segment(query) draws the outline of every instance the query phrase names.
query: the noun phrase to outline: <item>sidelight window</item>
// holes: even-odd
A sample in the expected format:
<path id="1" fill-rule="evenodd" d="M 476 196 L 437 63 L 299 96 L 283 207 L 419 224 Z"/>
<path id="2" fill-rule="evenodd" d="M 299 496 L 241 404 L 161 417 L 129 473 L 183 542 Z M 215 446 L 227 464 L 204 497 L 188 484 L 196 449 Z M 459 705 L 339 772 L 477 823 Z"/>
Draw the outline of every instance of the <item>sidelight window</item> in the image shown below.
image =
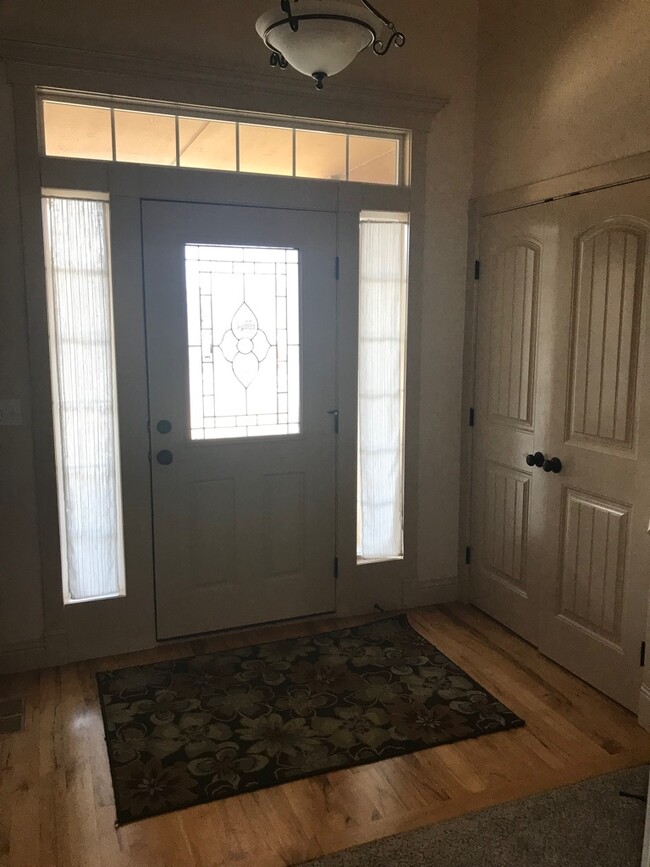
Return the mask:
<path id="1" fill-rule="evenodd" d="M 357 549 L 359 562 L 403 558 L 404 450 L 406 344 L 409 244 L 409 215 L 384 212 L 362 212 L 360 227 L 358 437 L 358 516 Z"/>
<path id="2" fill-rule="evenodd" d="M 100 194 L 44 194 L 43 205 L 54 431 L 64 601 L 68 603 L 121 595 L 125 590 L 118 425 L 116 401 L 108 203 Z"/>

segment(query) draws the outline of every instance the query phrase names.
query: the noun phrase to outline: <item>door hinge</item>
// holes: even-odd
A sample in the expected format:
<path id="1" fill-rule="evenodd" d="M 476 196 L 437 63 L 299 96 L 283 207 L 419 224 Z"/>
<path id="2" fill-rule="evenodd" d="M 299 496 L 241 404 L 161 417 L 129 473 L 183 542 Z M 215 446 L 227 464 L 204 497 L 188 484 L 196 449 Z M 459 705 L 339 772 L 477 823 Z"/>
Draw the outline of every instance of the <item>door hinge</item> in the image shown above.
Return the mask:
<path id="1" fill-rule="evenodd" d="M 474 408 L 470 408 L 469 413 L 469 426 L 474 428 L 475 424 L 475 412 Z"/>
<path id="2" fill-rule="evenodd" d="M 338 579 L 339 573 L 339 558 L 335 556 L 334 561 L 334 577 Z"/>
<path id="3" fill-rule="evenodd" d="M 474 265 L 474 278 L 477 282 L 480 278 L 480 260 L 476 259 Z"/>
<path id="4" fill-rule="evenodd" d="M 339 435 L 339 422 L 340 414 L 338 410 L 332 410 L 327 413 L 332 416 L 334 420 L 334 430 L 335 434 Z"/>
<path id="5" fill-rule="evenodd" d="M 646 646 L 646 642 L 642 640 L 640 651 L 640 666 L 643 667 L 645 666 Z"/>
<path id="6" fill-rule="evenodd" d="M 336 280 L 339 280 L 340 276 L 340 257 L 336 255 L 335 262 L 335 276 Z"/>
<path id="7" fill-rule="evenodd" d="M 472 547 L 468 546 L 466 548 L 465 561 L 467 565 L 471 564 L 471 548 Z"/>

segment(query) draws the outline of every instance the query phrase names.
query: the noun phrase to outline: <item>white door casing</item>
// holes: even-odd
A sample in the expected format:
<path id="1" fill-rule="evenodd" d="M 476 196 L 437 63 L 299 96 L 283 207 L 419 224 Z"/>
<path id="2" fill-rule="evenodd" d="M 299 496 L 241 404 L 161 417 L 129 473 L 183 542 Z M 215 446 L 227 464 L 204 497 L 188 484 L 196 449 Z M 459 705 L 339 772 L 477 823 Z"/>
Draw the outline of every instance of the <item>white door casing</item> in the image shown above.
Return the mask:
<path id="1" fill-rule="evenodd" d="M 641 385 L 649 371 L 645 344 L 650 214 L 650 182 L 639 182 L 484 218 L 481 229 L 482 274 L 477 328 L 476 417 L 473 487 L 473 527 L 476 552 L 471 569 L 473 601 L 538 646 L 540 650 L 628 707 L 637 708 L 640 682 L 639 652 L 644 633 L 650 552 L 647 532 L 650 509 L 650 399 Z M 517 306 L 534 288 L 530 264 L 538 255 L 537 332 L 523 325 L 523 334 L 535 334 L 529 372 L 533 406 L 527 415 L 516 401 L 522 325 Z M 560 474 L 525 465 L 525 456 L 537 453 L 562 461 Z M 508 384 L 509 404 L 503 394 L 504 370 Z M 496 309 L 498 325 L 486 320 Z M 511 264 L 517 249 L 522 265 Z"/>
<path id="2" fill-rule="evenodd" d="M 166 638 L 331 611 L 335 609 L 335 426 L 330 411 L 336 408 L 336 216 L 328 213 L 147 201 L 142 205 L 152 458 L 155 571 L 158 638 Z M 219 439 L 191 439 L 185 247 L 189 244 L 298 249 L 300 276 L 300 375 L 301 416 L 299 433 Z M 201 348 L 219 358 L 223 368 L 249 384 L 254 373 L 245 366 L 251 358 L 249 336 L 263 342 L 252 367 L 277 364 L 282 350 L 264 351 L 281 340 L 256 330 L 254 302 L 214 314 L 215 332 Z M 219 276 L 213 278 L 207 303 L 221 303 Z M 162 434 L 157 425 L 168 420 L 172 430 Z M 233 324 L 223 327 L 224 317 Z"/>

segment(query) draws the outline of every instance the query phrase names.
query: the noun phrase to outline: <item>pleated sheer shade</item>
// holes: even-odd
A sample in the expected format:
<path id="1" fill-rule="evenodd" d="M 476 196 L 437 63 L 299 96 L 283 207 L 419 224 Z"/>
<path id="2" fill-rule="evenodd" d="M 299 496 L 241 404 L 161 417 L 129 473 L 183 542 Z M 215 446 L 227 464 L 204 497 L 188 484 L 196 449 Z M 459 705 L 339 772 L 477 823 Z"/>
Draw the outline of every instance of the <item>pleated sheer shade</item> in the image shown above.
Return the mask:
<path id="1" fill-rule="evenodd" d="M 53 408 L 64 602 L 74 602 L 124 594 L 124 563 L 117 413 L 115 387 L 113 326 L 108 215 L 109 207 L 107 201 L 48 196 L 43 199 Z"/>
<path id="2" fill-rule="evenodd" d="M 357 553 L 360 560 L 395 559 L 403 556 L 404 429 L 406 336 L 406 319 L 408 284 L 408 214 L 368 213 L 361 216 L 360 234 L 358 439 L 358 518 Z"/>

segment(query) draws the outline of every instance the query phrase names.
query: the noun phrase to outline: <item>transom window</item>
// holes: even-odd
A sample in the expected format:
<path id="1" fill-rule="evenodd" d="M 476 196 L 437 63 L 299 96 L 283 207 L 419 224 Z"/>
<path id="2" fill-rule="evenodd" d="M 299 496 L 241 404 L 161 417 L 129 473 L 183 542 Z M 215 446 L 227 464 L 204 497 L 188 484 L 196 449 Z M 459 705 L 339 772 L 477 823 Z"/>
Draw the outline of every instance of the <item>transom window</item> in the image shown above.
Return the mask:
<path id="1" fill-rule="evenodd" d="M 133 100 L 46 91 L 40 91 L 42 140 L 41 151 L 48 156 L 295 177 L 399 186 L 407 182 L 405 153 L 409 135 L 403 130 L 382 130 L 344 124 L 314 122 L 273 116 L 247 115 L 237 112 L 171 106 L 165 103 L 138 103 Z"/>

